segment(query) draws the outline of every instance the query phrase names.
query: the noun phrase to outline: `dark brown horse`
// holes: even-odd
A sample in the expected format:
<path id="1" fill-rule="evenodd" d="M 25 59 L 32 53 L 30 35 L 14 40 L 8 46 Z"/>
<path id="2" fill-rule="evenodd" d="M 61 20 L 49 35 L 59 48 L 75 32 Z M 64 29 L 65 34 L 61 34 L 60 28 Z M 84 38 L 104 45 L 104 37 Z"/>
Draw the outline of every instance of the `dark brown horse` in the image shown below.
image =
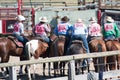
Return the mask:
<path id="1" fill-rule="evenodd" d="M 82 41 L 78 40 L 74 40 L 74 42 L 73 40 L 66 54 L 67 55 L 73 55 L 86 54 L 86 49 L 85 49 Z M 75 64 L 76 68 L 75 67 L 76 73 L 77 74 L 78 74 L 82 73 L 83 75 L 84 71 L 83 62 L 84 64 L 83 60 L 85 59 L 78 59 L 80 60 L 75 60 Z"/>
<path id="2" fill-rule="evenodd" d="M 93 39 L 89 42 L 89 48 L 91 53 L 96 52 L 102 52 L 106 51 L 106 46 L 104 40 L 100 37 L 97 38 L 97 37 Z M 94 68 L 95 66 L 95 72 L 101 71 L 100 70 L 101 68 L 105 68 L 102 70 L 105 70 L 106 60 L 106 58 L 105 57 L 102 57 L 98 58 L 93 58 Z M 98 65 L 99 64 L 101 65 Z"/>
<path id="3" fill-rule="evenodd" d="M 110 70 L 115 70 L 120 69 L 120 55 L 116 55 L 112 56 L 108 56 L 107 59 L 107 69 Z M 106 45 L 107 51 L 111 51 L 120 50 L 120 43 L 116 40 L 108 40 L 107 42 L 106 40 Z"/>
<path id="4" fill-rule="evenodd" d="M 58 37 L 54 35 L 52 35 L 51 39 L 52 37 L 53 41 L 50 46 L 50 53 L 49 57 L 53 57 L 62 56 L 64 55 L 64 47 L 66 39 L 65 36 L 58 36 Z M 55 62 L 53 63 L 54 71 L 54 76 L 56 76 L 56 75 L 59 71 L 58 72 L 59 66 L 59 62 Z M 55 38 L 55 39 L 54 40 L 54 38 Z"/>

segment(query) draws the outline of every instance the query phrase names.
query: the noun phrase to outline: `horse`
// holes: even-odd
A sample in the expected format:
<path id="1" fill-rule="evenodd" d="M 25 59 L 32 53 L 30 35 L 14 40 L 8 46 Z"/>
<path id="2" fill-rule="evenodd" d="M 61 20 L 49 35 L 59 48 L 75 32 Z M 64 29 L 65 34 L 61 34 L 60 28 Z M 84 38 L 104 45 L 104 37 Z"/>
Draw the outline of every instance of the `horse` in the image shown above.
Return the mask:
<path id="1" fill-rule="evenodd" d="M 91 53 L 96 52 L 103 52 L 107 51 L 106 48 L 105 41 L 101 38 L 103 37 L 96 37 L 92 38 L 92 39 L 89 43 L 89 48 Z M 94 68 L 95 68 L 95 72 L 99 72 L 101 69 L 105 71 L 106 69 L 105 65 L 106 66 L 106 57 L 101 57 L 99 58 L 93 58 Z M 96 64 L 101 64 L 99 65 Z M 102 65 L 103 63 L 104 65 Z"/>
<path id="2" fill-rule="evenodd" d="M 107 70 L 115 70 L 120 69 L 120 63 L 119 65 L 120 61 L 120 55 L 116 55 L 112 56 L 108 56 L 107 59 Z M 120 50 L 120 45 L 119 41 L 115 40 L 108 40 L 105 42 L 106 44 L 107 51 L 111 51 Z"/>
<path id="3" fill-rule="evenodd" d="M 22 57 L 23 48 L 21 44 L 17 45 L 14 40 L 8 37 L 1 37 L 0 40 L 0 51 L 1 63 L 7 63 L 9 60 L 10 56 L 13 56 Z M 3 71 L 4 71 L 3 67 L 2 70 Z M 8 74 L 8 70 L 7 68 L 7 72 Z M 21 47 L 18 46 L 21 45 Z"/>
<path id="4" fill-rule="evenodd" d="M 78 40 L 73 40 L 66 54 L 67 55 L 73 55 L 86 54 L 86 50 L 84 46 L 82 41 Z M 84 66 L 83 68 L 84 59 L 78 59 L 80 60 L 75 60 L 75 64 L 76 68 L 75 67 L 76 73 L 76 74 L 80 74 L 80 73 L 84 74 Z M 65 67 L 65 63 L 66 63 L 65 61 L 64 65 Z"/>
<path id="5" fill-rule="evenodd" d="M 65 36 L 61 35 L 60 36 L 56 36 L 54 33 L 51 37 L 52 41 L 53 40 L 50 46 L 50 53 L 49 57 L 53 57 L 62 56 L 64 55 L 64 49 L 66 40 Z M 54 71 L 54 76 L 56 76 L 57 75 L 59 71 L 58 70 L 59 66 L 59 62 L 55 62 L 53 63 Z M 60 66 L 62 66 L 61 63 Z"/>
<path id="6" fill-rule="evenodd" d="M 7 37 L 1 37 L 0 40 L 0 53 L 1 51 L 0 55 L 1 59 L 1 63 L 5 63 L 9 61 L 10 56 L 13 56 L 20 57 L 20 60 L 27 60 L 30 58 L 26 56 L 28 55 L 24 56 L 23 55 L 23 46 L 21 42 L 20 44 L 20 42 L 16 40 L 16 38 L 9 36 Z M 44 54 L 44 52 L 46 49 L 47 46 L 48 48 L 48 44 L 46 42 L 38 41 L 38 47 L 34 47 L 37 49 L 33 51 L 35 51 L 34 57 L 37 59 L 39 55 L 40 56 L 43 52 Z M 37 41 L 34 42 L 37 43 Z M 3 67 L 2 70 L 3 72 Z M 8 68 L 7 71 L 8 73 Z M 45 47 L 44 46 L 45 44 Z"/>
<path id="7" fill-rule="evenodd" d="M 27 60 L 30 60 L 32 56 L 36 59 L 37 59 L 43 55 L 46 51 L 48 47 L 48 44 L 46 42 L 36 39 L 32 39 L 34 40 L 31 40 L 26 43 L 25 48 L 27 55 Z M 30 72 L 30 68 L 29 70 L 30 66 L 29 64 L 26 68 L 27 68 L 28 72 L 29 79 L 30 77 L 31 79 Z M 35 74 L 34 77 L 35 79 Z"/>

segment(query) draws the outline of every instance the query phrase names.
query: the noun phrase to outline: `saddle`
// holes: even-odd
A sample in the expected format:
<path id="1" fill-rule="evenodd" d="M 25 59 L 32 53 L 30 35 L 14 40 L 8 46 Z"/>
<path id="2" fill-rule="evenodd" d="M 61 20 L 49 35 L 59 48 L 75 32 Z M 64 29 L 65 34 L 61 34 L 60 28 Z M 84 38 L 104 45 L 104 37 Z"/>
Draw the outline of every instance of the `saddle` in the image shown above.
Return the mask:
<path id="1" fill-rule="evenodd" d="M 72 44 L 82 44 L 82 46 L 85 50 L 85 48 L 82 41 L 80 40 L 74 40 L 73 39 Z"/>
<path id="2" fill-rule="evenodd" d="M 92 42 L 94 42 L 94 40 L 99 40 L 103 38 L 101 36 L 97 37 L 99 36 L 91 38 L 91 42 L 90 40 L 89 44 Z"/>
<path id="3" fill-rule="evenodd" d="M 119 40 L 117 39 L 103 39 L 106 41 L 104 42 L 109 41 L 118 41 L 119 43 Z"/>
<path id="4" fill-rule="evenodd" d="M 51 41 L 55 41 L 57 38 L 58 37 L 54 34 L 51 35 L 53 36 L 50 36 Z"/>
<path id="5" fill-rule="evenodd" d="M 12 36 L 8 36 L 8 39 L 12 40 L 16 45 L 17 47 L 22 48 L 24 47 L 22 43 L 21 42 L 17 40 L 18 39 Z"/>
<path id="6" fill-rule="evenodd" d="M 41 40 L 39 41 L 46 42 L 42 39 L 44 38 L 39 37 L 35 37 L 36 40 Z"/>

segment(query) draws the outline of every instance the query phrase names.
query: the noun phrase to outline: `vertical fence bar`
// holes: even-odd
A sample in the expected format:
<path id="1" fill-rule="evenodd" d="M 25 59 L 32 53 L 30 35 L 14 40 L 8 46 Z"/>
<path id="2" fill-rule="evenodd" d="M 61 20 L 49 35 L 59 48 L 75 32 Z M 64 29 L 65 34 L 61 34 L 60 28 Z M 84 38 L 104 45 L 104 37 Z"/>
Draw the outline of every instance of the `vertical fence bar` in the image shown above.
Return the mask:
<path id="1" fill-rule="evenodd" d="M 9 73 L 9 80 L 17 80 L 17 77 L 16 70 L 15 66 L 9 67 L 10 71 L 9 69 L 10 72 Z"/>
<path id="2" fill-rule="evenodd" d="M 69 71 L 68 80 L 75 80 L 75 60 L 71 60 L 69 63 Z"/>

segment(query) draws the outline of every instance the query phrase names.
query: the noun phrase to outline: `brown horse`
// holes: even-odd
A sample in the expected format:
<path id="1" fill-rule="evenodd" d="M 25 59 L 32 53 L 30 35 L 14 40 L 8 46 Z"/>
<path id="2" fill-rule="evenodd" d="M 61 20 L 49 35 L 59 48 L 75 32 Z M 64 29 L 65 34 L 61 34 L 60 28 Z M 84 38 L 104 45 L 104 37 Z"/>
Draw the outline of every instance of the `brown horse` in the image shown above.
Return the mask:
<path id="1" fill-rule="evenodd" d="M 106 51 L 106 46 L 104 40 L 100 37 L 95 37 L 97 38 L 93 38 L 89 43 L 89 48 L 91 53 L 96 52 L 102 52 Z M 106 68 L 105 69 L 106 59 L 105 57 L 101 57 L 99 58 L 93 58 L 94 68 L 95 66 L 95 72 L 101 71 L 100 70 L 102 67 L 104 71 Z M 97 64 L 102 64 L 100 65 Z"/>
<path id="2" fill-rule="evenodd" d="M 113 56 L 108 56 L 107 59 L 107 70 L 115 70 L 120 69 L 120 55 L 115 55 Z M 108 40 L 107 42 L 106 40 L 106 45 L 107 51 L 111 51 L 120 50 L 120 43 L 116 40 Z"/>
<path id="3" fill-rule="evenodd" d="M 18 57 L 22 56 L 22 54 L 23 48 L 21 47 L 17 47 L 17 46 L 14 41 L 9 38 L 5 37 L 1 37 L 0 40 L 0 51 L 1 63 L 5 63 L 9 61 L 10 56 L 18 56 Z M 3 67 L 2 70 L 3 71 L 4 71 Z M 7 72 L 8 74 L 8 70 L 7 68 Z"/>
<path id="4" fill-rule="evenodd" d="M 50 46 L 50 53 L 49 57 L 53 57 L 62 56 L 64 55 L 64 47 L 66 39 L 65 36 L 58 36 L 58 37 L 54 35 L 52 35 L 51 39 L 53 39 L 53 41 Z M 58 72 L 59 66 L 59 62 L 55 62 L 53 63 L 54 71 L 54 76 L 56 76 L 56 75 L 59 71 Z"/>
<path id="5" fill-rule="evenodd" d="M 67 52 L 66 55 L 78 55 L 78 54 L 86 54 L 86 49 L 84 48 L 83 42 L 79 40 L 74 40 L 74 41 L 73 40 Z M 84 67 L 83 67 L 84 62 L 83 62 L 84 61 L 84 59 L 75 60 L 75 66 L 76 66 L 75 70 L 76 70 L 76 74 L 79 74 L 82 73 L 83 74 L 84 73 Z M 65 63 L 64 64 L 65 64 Z M 64 65 L 65 66 L 65 65 Z"/>
<path id="6" fill-rule="evenodd" d="M 27 56 L 26 55 L 26 59 L 25 57 L 23 58 L 22 54 L 23 56 L 23 47 L 20 46 L 16 44 L 16 41 L 15 43 L 14 38 L 8 37 L 1 37 L 0 40 L 0 53 L 1 51 L 0 55 L 1 59 L 1 63 L 4 63 L 9 61 L 10 56 L 15 56 L 20 57 L 20 60 L 26 60 L 31 58 Z M 35 44 L 37 44 L 37 47 L 34 47 L 37 49 L 34 49 L 34 53 L 35 51 L 34 56 L 36 59 L 41 55 L 41 54 L 45 52 L 48 46 L 49 45 L 45 42 L 39 41 L 36 40 Z M 28 42 L 27 44 L 31 42 L 32 41 Z M 31 46 L 34 44 L 30 44 Z"/>

